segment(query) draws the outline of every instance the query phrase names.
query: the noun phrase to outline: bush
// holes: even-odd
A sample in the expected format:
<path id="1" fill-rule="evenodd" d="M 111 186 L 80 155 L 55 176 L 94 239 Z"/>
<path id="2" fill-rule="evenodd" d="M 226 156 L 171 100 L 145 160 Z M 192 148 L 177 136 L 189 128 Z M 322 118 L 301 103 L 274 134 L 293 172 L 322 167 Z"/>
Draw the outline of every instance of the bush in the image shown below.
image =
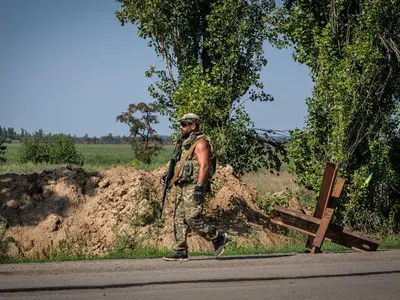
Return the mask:
<path id="1" fill-rule="evenodd" d="M 49 150 L 49 163 L 53 164 L 72 163 L 70 164 L 83 165 L 84 163 L 84 159 L 83 155 L 76 150 L 75 143 L 73 139 L 69 137 L 62 135 L 55 135 L 51 137 L 51 146 Z"/>
<path id="2" fill-rule="evenodd" d="M 0 163 L 5 162 L 6 160 L 4 156 L 6 151 L 7 147 L 5 144 L 4 146 L 5 138 L 4 136 L 0 136 Z"/>
<path id="3" fill-rule="evenodd" d="M 33 137 L 22 140 L 22 146 L 18 153 L 18 162 L 23 163 L 31 162 L 36 164 L 41 163 L 58 164 L 67 163 L 79 165 L 84 165 L 84 156 L 76 150 L 74 140 L 70 137 L 61 134 L 53 135 L 45 135 L 42 131 L 38 131 L 33 136 Z"/>

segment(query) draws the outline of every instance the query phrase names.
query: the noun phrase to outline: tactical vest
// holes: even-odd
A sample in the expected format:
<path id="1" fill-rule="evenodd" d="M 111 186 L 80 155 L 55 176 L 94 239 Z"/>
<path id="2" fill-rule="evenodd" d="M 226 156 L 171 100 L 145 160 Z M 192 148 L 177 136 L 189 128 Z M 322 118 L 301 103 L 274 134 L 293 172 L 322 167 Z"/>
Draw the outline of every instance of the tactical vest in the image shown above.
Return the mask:
<path id="1" fill-rule="evenodd" d="M 210 155 L 208 181 L 215 172 L 216 168 L 216 158 L 214 148 L 211 139 L 203 133 L 198 132 L 196 133 L 192 133 L 187 139 L 183 141 L 181 149 L 181 158 L 185 156 L 185 154 L 197 140 L 201 139 L 205 139 L 209 143 L 210 147 Z M 198 181 L 199 171 L 199 165 L 197 156 L 195 155 L 193 151 L 187 158 L 183 165 L 183 166 L 177 178 L 176 182 L 179 183 L 190 182 L 190 183 Z"/>

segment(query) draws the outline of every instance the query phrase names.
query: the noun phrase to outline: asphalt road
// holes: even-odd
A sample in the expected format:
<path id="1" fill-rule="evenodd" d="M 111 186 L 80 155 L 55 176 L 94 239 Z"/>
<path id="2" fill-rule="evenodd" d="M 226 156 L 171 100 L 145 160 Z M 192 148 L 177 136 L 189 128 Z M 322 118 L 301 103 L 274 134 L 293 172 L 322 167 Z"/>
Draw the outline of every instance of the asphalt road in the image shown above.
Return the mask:
<path id="1" fill-rule="evenodd" d="M 229 299 L 325 299 L 364 299 L 400 299 L 400 250 L 356 253 L 295 254 L 245 256 L 224 256 L 219 259 L 207 257 L 195 257 L 187 262 L 165 262 L 160 259 L 89 261 L 34 264 L 16 264 L 0 265 L 0 298 L 15 299 L 172 299 L 218 299 L 222 300 Z"/>

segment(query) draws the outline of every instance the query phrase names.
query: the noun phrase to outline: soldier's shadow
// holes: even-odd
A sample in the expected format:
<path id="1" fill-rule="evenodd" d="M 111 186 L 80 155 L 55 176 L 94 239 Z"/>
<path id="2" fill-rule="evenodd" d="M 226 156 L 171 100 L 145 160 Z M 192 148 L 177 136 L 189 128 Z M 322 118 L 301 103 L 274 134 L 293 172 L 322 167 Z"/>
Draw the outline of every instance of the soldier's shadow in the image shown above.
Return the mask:
<path id="1" fill-rule="evenodd" d="M 287 233 L 286 229 L 278 226 L 271 222 L 270 216 L 254 210 L 248 204 L 242 197 L 232 196 L 230 199 L 228 208 L 223 208 L 219 206 L 213 209 L 211 214 L 207 217 L 210 221 L 216 223 L 221 230 L 229 231 L 227 230 L 233 231 L 240 235 L 250 234 L 253 228 L 253 225 L 257 225 L 269 230 L 269 231 L 282 234 Z"/>

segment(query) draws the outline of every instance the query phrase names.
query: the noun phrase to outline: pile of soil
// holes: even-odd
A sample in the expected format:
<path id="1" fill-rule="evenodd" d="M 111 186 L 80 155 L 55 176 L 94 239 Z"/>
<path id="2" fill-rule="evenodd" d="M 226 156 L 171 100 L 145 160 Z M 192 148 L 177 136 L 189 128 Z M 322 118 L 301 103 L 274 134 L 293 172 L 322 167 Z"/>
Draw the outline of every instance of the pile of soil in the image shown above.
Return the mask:
<path id="1" fill-rule="evenodd" d="M 162 227 L 157 219 L 157 211 L 162 193 L 162 187 L 159 183 L 161 174 L 165 172 L 166 166 L 151 172 L 128 167 L 118 167 L 94 173 L 87 173 L 81 168 L 73 166 L 64 166 L 50 171 L 24 175 L 10 174 L 0 175 L 0 223 L 7 223 L 7 231 L 0 236 L 4 240 L 6 236 L 13 237 L 20 246 L 24 256 L 34 258 L 49 257 L 63 254 L 100 255 L 106 254 L 114 250 L 134 249 L 140 246 L 150 246 L 164 248 L 172 248 L 173 242 L 172 224 L 174 189 L 169 192 L 165 203 Z M 231 166 L 219 166 L 212 180 L 212 193 L 206 200 L 206 215 L 219 228 L 230 233 L 231 241 L 237 245 L 245 247 L 255 243 L 266 248 L 281 244 L 286 239 L 256 205 L 255 199 L 260 196 L 257 191 L 234 176 Z M 196 235 L 190 233 L 188 239 L 189 251 L 206 251 L 212 249 L 211 243 Z M 21 255 L 11 246 L 8 255 L 15 256 Z"/>

